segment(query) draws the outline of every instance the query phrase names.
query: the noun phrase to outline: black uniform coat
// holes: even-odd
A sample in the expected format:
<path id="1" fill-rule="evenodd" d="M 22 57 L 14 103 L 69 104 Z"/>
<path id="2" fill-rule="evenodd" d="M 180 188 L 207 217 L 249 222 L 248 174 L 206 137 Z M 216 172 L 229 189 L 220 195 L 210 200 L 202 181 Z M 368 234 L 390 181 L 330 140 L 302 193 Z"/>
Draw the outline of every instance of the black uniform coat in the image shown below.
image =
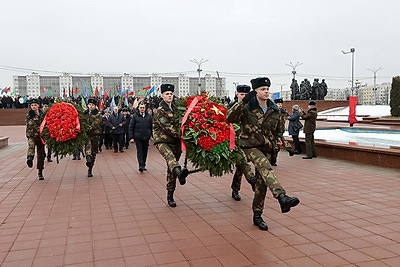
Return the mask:
<path id="1" fill-rule="evenodd" d="M 151 138 L 152 132 L 152 116 L 146 111 L 145 110 L 144 117 L 137 111 L 136 112 L 132 117 L 130 121 L 129 128 L 129 137 L 130 139 L 141 140 L 148 140 Z"/>

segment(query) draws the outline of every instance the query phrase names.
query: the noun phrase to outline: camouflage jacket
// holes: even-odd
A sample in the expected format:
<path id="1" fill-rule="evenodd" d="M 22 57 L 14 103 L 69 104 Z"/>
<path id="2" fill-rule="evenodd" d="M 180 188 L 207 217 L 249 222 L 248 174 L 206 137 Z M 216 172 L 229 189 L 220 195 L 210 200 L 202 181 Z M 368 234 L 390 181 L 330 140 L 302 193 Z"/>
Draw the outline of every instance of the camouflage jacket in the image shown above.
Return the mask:
<path id="1" fill-rule="evenodd" d="M 175 125 L 176 125 L 175 121 L 177 119 L 174 113 L 175 106 L 172 104 L 172 111 L 168 106 L 166 102 L 162 101 L 156 111 L 153 117 L 153 128 L 152 130 L 153 134 L 154 144 L 161 143 L 167 143 L 172 144 L 180 142 L 180 135 L 178 130 Z"/>
<path id="2" fill-rule="evenodd" d="M 232 123 L 238 123 L 241 128 L 240 133 L 239 146 L 243 148 L 250 148 L 257 147 L 265 149 L 271 152 L 276 142 L 276 138 L 275 136 L 281 127 L 280 113 L 279 109 L 274 102 L 269 99 L 267 101 L 268 110 L 265 114 L 259 105 L 257 100 L 254 96 L 247 104 L 242 103 L 236 103 L 227 113 L 227 119 Z"/>
<path id="3" fill-rule="evenodd" d="M 29 138 L 33 138 L 40 137 L 39 131 L 40 125 L 42 122 L 44 118 L 45 113 L 41 110 L 39 110 L 39 114 L 36 114 L 33 110 L 29 110 L 28 114 L 26 116 L 26 137 Z"/>
<path id="4" fill-rule="evenodd" d="M 84 113 L 87 117 L 88 126 L 87 130 L 87 134 L 90 136 L 91 135 L 99 135 L 102 133 L 101 129 L 102 117 L 98 109 L 96 109 L 91 112 L 88 109 L 84 111 Z"/>

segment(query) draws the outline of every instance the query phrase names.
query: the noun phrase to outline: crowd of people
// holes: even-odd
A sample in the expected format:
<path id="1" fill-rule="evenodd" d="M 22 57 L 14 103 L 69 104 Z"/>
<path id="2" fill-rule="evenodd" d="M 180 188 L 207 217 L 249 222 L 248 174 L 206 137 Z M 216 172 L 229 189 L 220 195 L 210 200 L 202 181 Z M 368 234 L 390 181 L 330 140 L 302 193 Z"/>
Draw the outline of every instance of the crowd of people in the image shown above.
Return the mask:
<path id="1" fill-rule="evenodd" d="M 297 197 L 289 197 L 274 172 L 272 167 L 277 165 L 278 154 L 282 145 L 288 152 L 290 156 L 301 153 L 302 149 L 298 137 L 300 130 L 304 127 L 299 118 L 305 119 L 304 131 L 306 135 L 306 156 L 302 159 L 311 159 L 316 156 L 313 134 L 315 130 L 315 123 L 317 115 L 316 102 L 310 100 L 307 112 L 302 110 L 298 105 L 293 105 L 291 115 L 284 109 L 282 99 L 271 100 L 269 90 L 271 82 L 267 77 L 251 79 L 251 87 L 247 85 L 238 85 L 234 103 L 229 103 L 226 99 L 224 104 L 227 108 L 227 120 L 240 126 L 238 146 L 243 154 L 243 160 L 236 164 L 231 187 L 232 191 L 232 198 L 238 201 L 242 199 L 239 193 L 243 174 L 254 191 L 254 195 L 252 207 L 253 215 L 253 224 L 262 230 L 268 230 L 268 226 L 262 217 L 267 189 L 268 187 L 279 203 L 282 213 L 288 212 L 301 202 Z M 84 113 L 88 122 L 87 141 L 81 151 L 77 151 L 73 159 L 79 160 L 81 152 L 85 154 L 88 171 L 88 177 L 92 177 L 97 153 L 102 151 L 104 147 L 116 153 L 121 153 L 135 142 L 139 172 L 147 171 L 146 163 L 150 140 L 153 139 L 154 145 L 166 161 L 167 171 L 166 183 L 167 197 L 167 204 L 171 207 L 177 207 L 174 197 L 178 180 L 180 185 L 186 185 L 186 179 L 190 172 L 187 168 L 181 166 L 179 162 L 182 153 L 180 136 L 180 132 L 176 127 L 176 111 L 174 91 L 174 84 L 161 84 L 161 97 L 146 98 L 136 104 L 137 99 L 133 98 L 129 105 L 120 109 L 117 103 L 123 99 L 114 100 L 116 105 L 110 108 L 108 98 L 102 111 L 98 109 L 100 97 L 94 97 L 87 100 L 87 108 Z M 38 176 L 39 180 L 44 180 L 43 172 L 45 156 L 45 148 L 39 134 L 39 129 L 45 115 L 45 111 L 41 109 L 41 105 L 45 106 L 55 100 L 46 98 L 47 103 L 42 99 L 32 99 L 29 103 L 29 111 L 26 118 L 28 144 L 27 163 L 28 167 L 33 168 L 34 153 L 36 149 Z M 289 123 L 288 130 L 293 139 L 294 149 L 284 136 L 286 119 Z M 69 99 L 80 105 L 82 100 L 80 96 Z M 51 151 L 47 151 L 47 157 L 51 162 Z"/>

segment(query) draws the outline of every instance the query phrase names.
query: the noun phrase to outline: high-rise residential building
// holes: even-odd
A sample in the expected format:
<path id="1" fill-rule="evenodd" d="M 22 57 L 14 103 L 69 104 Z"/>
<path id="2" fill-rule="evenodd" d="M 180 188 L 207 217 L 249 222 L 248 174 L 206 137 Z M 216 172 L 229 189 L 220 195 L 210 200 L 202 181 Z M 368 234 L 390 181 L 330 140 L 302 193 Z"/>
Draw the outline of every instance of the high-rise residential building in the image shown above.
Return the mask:
<path id="1" fill-rule="evenodd" d="M 50 95 L 51 96 L 62 97 L 72 92 L 77 95 L 84 94 L 89 94 L 97 88 L 99 93 L 111 90 L 111 95 L 119 89 L 132 91 L 137 94 L 147 87 L 152 86 L 158 87 L 164 83 L 175 84 L 175 94 L 180 97 L 198 93 L 198 77 L 189 77 L 183 74 L 176 76 L 162 76 L 157 74 L 153 74 L 148 76 L 142 76 L 132 75 L 125 73 L 120 76 L 116 76 L 98 74 L 94 74 L 89 76 L 79 75 L 73 75 L 66 73 L 59 76 L 42 76 L 35 72 L 25 76 L 14 76 L 13 85 L 18 95 L 34 97 Z M 226 88 L 226 78 L 215 77 L 207 73 L 204 77 L 200 78 L 201 90 L 205 90 L 211 95 L 219 97 L 223 97 L 228 95 Z"/>

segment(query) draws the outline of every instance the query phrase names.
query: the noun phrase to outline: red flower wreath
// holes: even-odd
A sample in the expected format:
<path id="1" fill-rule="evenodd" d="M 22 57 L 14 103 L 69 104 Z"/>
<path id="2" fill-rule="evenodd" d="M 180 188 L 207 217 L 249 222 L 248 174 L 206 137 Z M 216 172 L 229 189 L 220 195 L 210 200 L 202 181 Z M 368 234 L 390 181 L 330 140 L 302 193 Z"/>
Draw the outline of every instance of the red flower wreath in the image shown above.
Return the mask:
<path id="1" fill-rule="evenodd" d="M 80 123 L 77 109 L 70 103 L 61 102 L 57 103 L 50 108 L 46 114 L 44 121 L 48 129 L 50 138 L 56 139 L 56 142 L 64 142 L 71 139 L 75 139 L 80 132 Z"/>

